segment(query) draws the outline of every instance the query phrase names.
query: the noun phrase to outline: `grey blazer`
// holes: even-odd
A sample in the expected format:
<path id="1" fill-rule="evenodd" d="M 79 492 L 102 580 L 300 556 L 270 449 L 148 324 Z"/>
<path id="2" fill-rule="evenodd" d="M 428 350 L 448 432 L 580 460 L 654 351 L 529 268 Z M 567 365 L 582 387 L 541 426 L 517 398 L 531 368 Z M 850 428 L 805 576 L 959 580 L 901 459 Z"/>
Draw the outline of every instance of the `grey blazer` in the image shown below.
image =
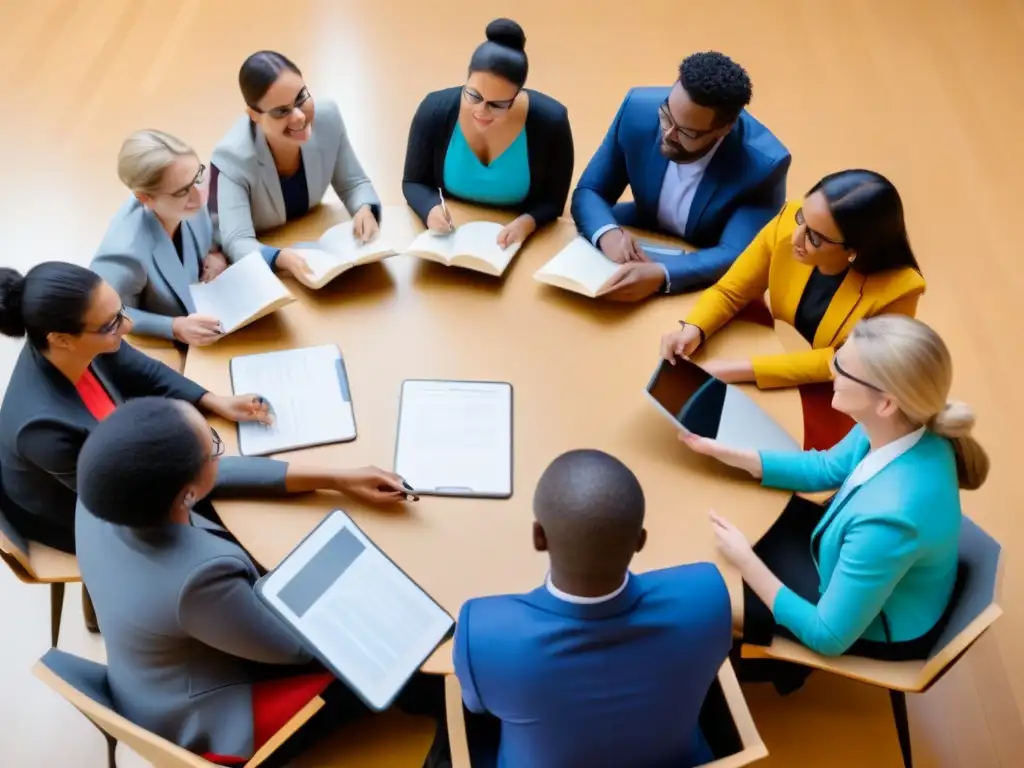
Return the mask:
<path id="1" fill-rule="evenodd" d="M 260 247 L 256 234 L 286 223 L 286 210 L 278 172 L 264 134 L 247 116 L 240 117 L 212 152 L 211 163 L 215 169 L 215 224 L 218 240 L 230 261 L 236 261 Z M 330 183 L 351 215 L 364 205 L 371 205 L 379 218 L 380 202 L 349 141 L 338 105 L 332 100 L 316 99 L 311 138 L 300 148 L 306 176 L 310 206 L 318 204 Z"/>
<path id="2" fill-rule="evenodd" d="M 72 383 L 30 344 L 26 343 L 18 357 L 0 408 L 0 472 L 6 502 L 18 506 L 23 512 L 45 518 L 70 530 L 73 524 L 77 494 L 77 460 L 81 446 L 97 423 Z M 179 399 L 195 404 L 207 393 L 205 389 L 163 364 L 122 342 L 118 350 L 95 358 L 90 368 L 116 405 L 134 397 L 161 396 Z"/>
<path id="3" fill-rule="evenodd" d="M 172 241 L 153 213 L 132 196 L 115 214 L 90 266 L 118 292 L 134 324 L 134 333 L 173 340 L 172 318 L 196 312 L 188 287 L 199 280 L 202 261 L 213 244 L 213 227 L 210 215 L 205 207 L 181 224 L 184 265 L 179 258 Z"/>
<path id="4" fill-rule="evenodd" d="M 171 523 L 147 534 L 100 520 L 79 504 L 76 516 L 78 560 L 84 582 L 91 596 L 106 647 L 109 682 L 117 711 L 135 723 L 197 754 L 208 752 L 247 758 L 253 754 L 252 682 L 289 672 L 266 665 L 299 665 L 312 660 L 298 638 L 261 603 L 252 587 L 260 574 L 247 554 L 222 527 L 193 511 L 192 526 Z M 282 488 L 285 464 L 271 460 L 222 458 L 215 493 L 255 494 Z"/>

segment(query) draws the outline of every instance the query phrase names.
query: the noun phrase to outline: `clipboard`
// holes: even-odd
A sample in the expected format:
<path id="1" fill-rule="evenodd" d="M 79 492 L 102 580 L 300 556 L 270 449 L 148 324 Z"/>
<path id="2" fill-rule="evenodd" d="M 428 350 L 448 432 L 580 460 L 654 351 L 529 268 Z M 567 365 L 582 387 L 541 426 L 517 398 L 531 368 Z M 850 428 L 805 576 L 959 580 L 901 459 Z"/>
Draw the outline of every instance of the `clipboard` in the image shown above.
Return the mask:
<path id="1" fill-rule="evenodd" d="M 254 589 L 259 600 L 301 639 L 309 651 L 371 709 L 381 712 L 389 707 L 408 681 L 437 649 L 454 635 L 456 620 L 385 553 L 358 526 L 342 509 L 336 509 L 323 519 L 274 569 L 257 580 Z"/>
<path id="2" fill-rule="evenodd" d="M 344 357 L 337 345 L 321 345 L 310 347 L 233 357 L 229 366 L 233 394 L 251 393 L 266 398 L 275 422 L 269 426 L 254 422 L 242 422 L 237 425 L 240 454 L 246 456 L 263 456 L 321 445 L 353 441 L 357 436 L 355 416 Z"/>
<path id="3" fill-rule="evenodd" d="M 513 388 L 510 382 L 455 380 L 409 379 L 402 382 L 394 464 L 394 470 L 410 484 L 417 495 L 426 495 L 502 499 L 511 498 L 513 491 Z"/>

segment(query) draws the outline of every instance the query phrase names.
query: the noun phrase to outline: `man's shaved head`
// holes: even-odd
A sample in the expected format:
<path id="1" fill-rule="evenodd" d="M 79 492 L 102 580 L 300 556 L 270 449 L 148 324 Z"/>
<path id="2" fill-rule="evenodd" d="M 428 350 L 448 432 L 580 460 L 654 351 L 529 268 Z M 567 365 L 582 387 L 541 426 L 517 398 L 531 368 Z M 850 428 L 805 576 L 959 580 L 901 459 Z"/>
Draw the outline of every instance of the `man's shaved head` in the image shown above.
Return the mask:
<path id="1" fill-rule="evenodd" d="M 623 577 L 633 556 L 643 545 L 646 536 L 643 527 L 645 504 L 643 491 L 634 473 L 615 457 L 601 451 L 586 449 L 567 452 L 555 459 L 540 477 L 534 496 L 534 511 L 537 522 L 534 541 L 539 549 L 549 551 L 553 568 L 565 575 L 582 580 Z"/>

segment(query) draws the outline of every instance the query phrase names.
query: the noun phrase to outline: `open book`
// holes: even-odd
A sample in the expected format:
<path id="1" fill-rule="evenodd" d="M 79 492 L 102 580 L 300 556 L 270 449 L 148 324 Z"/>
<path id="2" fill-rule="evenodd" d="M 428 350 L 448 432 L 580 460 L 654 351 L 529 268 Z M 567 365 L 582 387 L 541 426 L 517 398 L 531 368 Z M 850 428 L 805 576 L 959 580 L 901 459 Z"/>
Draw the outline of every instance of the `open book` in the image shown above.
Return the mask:
<path id="1" fill-rule="evenodd" d="M 224 333 L 230 333 L 294 301 L 284 284 L 273 273 L 260 252 L 253 252 L 234 263 L 212 281 L 190 285 L 190 291 L 197 313 L 216 317 L 220 322 Z"/>
<path id="2" fill-rule="evenodd" d="M 319 289 L 344 272 L 356 266 L 376 262 L 400 252 L 388 244 L 381 233 L 370 243 L 361 243 L 355 238 L 352 221 L 347 221 L 328 229 L 316 242 L 296 244 L 294 248 L 301 251 L 313 273 L 312 277 L 300 280 L 309 287 Z"/>
<path id="3" fill-rule="evenodd" d="M 463 267 L 496 276 L 501 276 L 521 246 L 521 242 L 503 249 L 497 245 L 497 236 L 504 227 L 494 222 L 478 221 L 461 225 L 454 233 L 446 235 L 435 234 L 428 230 L 420 234 L 406 250 L 407 254 L 453 266 Z"/>
<path id="4" fill-rule="evenodd" d="M 535 280 L 593 298 L 600 296 L 607 291 L 606 287 L 610 279 L 618 270 L 620 265 L 610 260 L 582 237 L 577 237 L 538 270 L 534 275 Z"/>

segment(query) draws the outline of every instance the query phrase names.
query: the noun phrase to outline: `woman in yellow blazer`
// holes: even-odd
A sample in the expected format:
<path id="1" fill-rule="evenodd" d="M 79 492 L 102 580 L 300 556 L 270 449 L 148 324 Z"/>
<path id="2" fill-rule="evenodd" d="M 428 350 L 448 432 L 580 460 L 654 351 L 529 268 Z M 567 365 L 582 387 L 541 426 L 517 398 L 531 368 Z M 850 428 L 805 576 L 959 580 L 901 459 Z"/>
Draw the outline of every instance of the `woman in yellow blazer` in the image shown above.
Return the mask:
<path id="1" fill-rule="evenodd" d="M 701 343 L 768 290 L 771 315 L 794 326 L 812 346 L 808 351 L 759 356 L 748 360 L 709 360 L 704 368 L 729 383 L 756 381 L 759 388 L 775 388 L 829 381 L 832 354 L 861 319 L 880 314 L 903 314 L 913 317 L 925 284 L 907 238 L 901 200 L 895 187 L 881 174 L 856 168 L 827 175 L 810 190 L 802 202 L 790 202 L 757 236 L 720 280 L 705 292 L 677 331 L 662 337 L 661 352 L 666 361 L 692 354 Z"/>

